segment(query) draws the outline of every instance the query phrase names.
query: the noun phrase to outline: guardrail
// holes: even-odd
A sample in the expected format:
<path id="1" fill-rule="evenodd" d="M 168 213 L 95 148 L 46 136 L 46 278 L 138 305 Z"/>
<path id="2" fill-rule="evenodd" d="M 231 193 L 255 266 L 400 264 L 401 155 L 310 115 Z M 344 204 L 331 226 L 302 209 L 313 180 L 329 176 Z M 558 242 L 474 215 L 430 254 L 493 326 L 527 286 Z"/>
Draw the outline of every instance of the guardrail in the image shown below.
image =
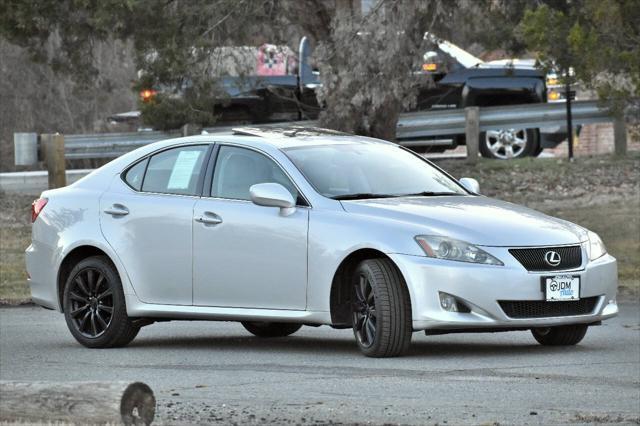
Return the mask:
<path id="1" fill-rule="evenodd" d="M 536 103 L 528 104 L 479 108 L 479 131 L 517 126 L 521 128 L 534 128 L 556 126 L 566 124 L 566 103 Z M 415 112 L 402 114 L 399 121 L 396 136 L 398 140 L 431 136 L 464 134 L 466 127 L 465 109 L 450 109 L 446 110 L 423 112 Z M 597 101 L 576 101 L 571 104 L 573 124 L 584 124 L 604 122 L 613 120 L 608 111 L 598 106 Z"/>
<path id="2" fill-rule="evenodd" d="M 465 135 L 469 162 L 477 161 L 480 131 L 509 127 L 530 128 L 557 126 L 566 124 L 566 103 L 539 103 L 493 107 L 469 107 L 462 109 L 451 109 L 436 111 L 424 111 L 400 114 L 396 135 L 398 144 L 406 146 L 426 145 L 437 142 L 426 140 L 439 136 Z M 181 130 L 171 132 L 145 131 L 130 133 L 112 133 L 88 135 L 59 135 L 28 133 L 14 133 L 15 165 L 34 165 L 39 159 L 46 161 L 49 172 L 49 187 L 64 186 L 66 182 L 64 170 L 65 160 L 79 159 L 114 158 L 139 147 L 165 139 L 199 133 L 201 129 L 195 129 L 186 125 Z M 574 124 L 583 124 L 614 121 L 616 154 L 626 153 L 626 134 L 623 120 L 614 120 L 607 110 L 599 107 L 596 101 L 580 101 L 572 103 L 572 120 Z M 201 130 L 210 134 L 230 134 L 234 126 L 204 128 Z M 309 126 L 317 126 L 315 121 L 276 123 L 265 125 L 275 127 L 284 125 Z"/>

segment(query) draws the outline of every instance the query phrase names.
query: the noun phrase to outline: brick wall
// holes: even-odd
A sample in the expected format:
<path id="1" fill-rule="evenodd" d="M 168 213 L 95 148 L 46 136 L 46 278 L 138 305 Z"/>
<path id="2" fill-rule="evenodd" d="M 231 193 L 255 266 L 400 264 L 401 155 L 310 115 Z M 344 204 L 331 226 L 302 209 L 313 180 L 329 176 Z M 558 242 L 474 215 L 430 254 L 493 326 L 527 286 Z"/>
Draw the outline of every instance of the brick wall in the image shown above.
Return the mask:
<path id="1" fill-rule="evenodd" d="M 574 141 L 574 156 L 587 156 L 605 154 L 609 154 L 614 152 L 614 135 L 612 123 L 600 123 L 596 124 L 583 125 L 579 136 Z M 560 157 L 566 157 L 568 154 L 568 145 L 565 141 L 553 149 L 545 150 L 551 152 Z M 640 151 L 640 139 L 632 139 L 632 135 L 628 132 L 627 137 L 627 142 L 628 150 Z"/>

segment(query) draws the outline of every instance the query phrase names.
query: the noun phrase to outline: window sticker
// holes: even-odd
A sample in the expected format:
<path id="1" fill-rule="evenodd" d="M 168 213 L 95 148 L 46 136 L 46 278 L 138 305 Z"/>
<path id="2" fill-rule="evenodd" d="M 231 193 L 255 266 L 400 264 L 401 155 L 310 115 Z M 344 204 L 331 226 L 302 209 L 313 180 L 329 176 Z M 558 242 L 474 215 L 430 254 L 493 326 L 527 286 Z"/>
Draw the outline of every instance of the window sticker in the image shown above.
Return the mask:
<path id="1" fill-rule="evenodd" d="M 188 189 L 192 174 L 195 166 L 202 151 L 180 151 L 171 173 L 167 187 L 167 189 L 172 189 L 183 190 Z"/>

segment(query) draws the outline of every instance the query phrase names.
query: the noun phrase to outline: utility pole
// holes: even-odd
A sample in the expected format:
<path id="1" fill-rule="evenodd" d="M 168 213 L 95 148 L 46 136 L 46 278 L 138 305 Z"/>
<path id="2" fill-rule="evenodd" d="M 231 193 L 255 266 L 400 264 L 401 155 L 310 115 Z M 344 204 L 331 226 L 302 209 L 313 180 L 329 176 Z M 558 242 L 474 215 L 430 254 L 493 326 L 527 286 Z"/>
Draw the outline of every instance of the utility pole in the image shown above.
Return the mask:
<path id="1" fill-rule="evenodd" d="M 570 78 L 570 73 L 568 68 L 565 73 L 565 88 L 566 110 L 567 123 L 568 141 L 568 156 L 570 161 L 574 160 L 573 159 L 573 129 L 572 124 L 571 101 Z"/>

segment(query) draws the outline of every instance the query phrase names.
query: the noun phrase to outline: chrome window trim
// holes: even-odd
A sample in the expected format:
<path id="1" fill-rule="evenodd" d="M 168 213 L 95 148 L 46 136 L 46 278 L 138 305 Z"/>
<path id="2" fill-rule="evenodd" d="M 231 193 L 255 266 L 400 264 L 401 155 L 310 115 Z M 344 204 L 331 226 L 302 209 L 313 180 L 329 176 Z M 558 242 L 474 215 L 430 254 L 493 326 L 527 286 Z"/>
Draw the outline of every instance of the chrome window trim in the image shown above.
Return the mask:
<path id="1" fill-rule="evenodd" d="M 149 153 L 144 156 L 139 158 L 125 167 L 123 171 L 118 174 L 121 180 L 133 193 L 140 194 L 165 195 L 184 197 L 202 198 L 202 194 L 198 195 L 188 194 L 181 194 L 147 191 L 143 191 L 142 187 L 144 183 L 144 177 L 146 177 L 147 170 L 151 157 L 166 151 L 173 149 L 192 146 L 207 146 L 205 153 L 207 157 L 203 162 L 200 170 L 206 172 L 206 166 L 209 160 L 209 156 L 211 149 L 211 145 L 215 145 L 215 142 L 211 141 L 211 142 L 202 141 L 200 142 L 182 143 L 169 146 L 158 149 Z M 126 180 L 126 173 L 132 168 L 143 161 L 147 161 L 147 165 L 144 172 L 140 190 L 137 190 L 130 185 Z"/>

